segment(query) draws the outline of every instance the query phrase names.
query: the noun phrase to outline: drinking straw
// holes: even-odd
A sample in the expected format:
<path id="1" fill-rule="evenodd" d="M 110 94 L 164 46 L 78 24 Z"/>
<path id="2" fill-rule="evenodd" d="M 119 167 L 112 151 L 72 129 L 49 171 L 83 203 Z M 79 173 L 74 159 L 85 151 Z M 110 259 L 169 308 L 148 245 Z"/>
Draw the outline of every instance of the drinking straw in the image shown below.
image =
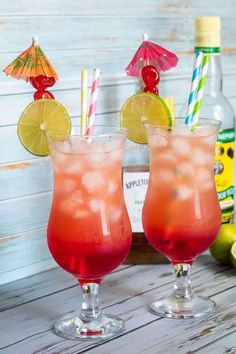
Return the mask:
<path id="1" fill-rule="evenodd" d="M 187 111 L 187 117 L 185 121 L 185 124 L 191 124 L 195 102 L 195 101 L 197 94 L 197 89 L 201 72 L 201 66 L 203 57 L 203 53 L 199 51 L 195 53 L 197 54 L 196 55 L 194 64 L 194 68 L 191 82 L 190 95 L 189 95 Z"/>
<path id="2" fill-rule="evenodd" d="M 98 92 L 99 83 L 100 79 L 100 69 L 94 69 L 93 75 L 93 79 L 91 91 L 91 96 L 89 109 L 87 126 L 86 128 L 85 135 L 90 136 L 92 135 L 96 108 L 96 104 Z"/>
<path id="3" fill-rule="evenodd" d="M 201 75 L 197 90 L 197 95 L 194 107 L 192 120 L 191 124 L 194 125 L 196 124 L 199 118 L 200 113 L 200 109 L 202 102 L 203 95 L 206 81 L 208 66 L 210 60 L 210 56 L 208 55 L 204 55 L 202 64 Z"/>
<path id="4" fill-rule="evenodd" d="M 86 70 L 82 70 L 81 73 L 81 135 L 84 135 L 85 133 L 87 121 L 87 72 Z"/>

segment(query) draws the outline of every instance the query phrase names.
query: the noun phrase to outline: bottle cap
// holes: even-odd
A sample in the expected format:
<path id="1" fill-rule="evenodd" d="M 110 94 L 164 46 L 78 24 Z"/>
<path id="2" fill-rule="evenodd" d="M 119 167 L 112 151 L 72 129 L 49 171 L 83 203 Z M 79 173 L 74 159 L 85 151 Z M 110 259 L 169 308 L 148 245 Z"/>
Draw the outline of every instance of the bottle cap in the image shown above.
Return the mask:
<path id="1" fill-rule="evenodd" d="M 209 53 L 216 54 L 220 53 L 221 29 L 221 21 L 220 17 L 199 17 L 195 19 L 195 50 L 200 50 L 206 53 Z"/>

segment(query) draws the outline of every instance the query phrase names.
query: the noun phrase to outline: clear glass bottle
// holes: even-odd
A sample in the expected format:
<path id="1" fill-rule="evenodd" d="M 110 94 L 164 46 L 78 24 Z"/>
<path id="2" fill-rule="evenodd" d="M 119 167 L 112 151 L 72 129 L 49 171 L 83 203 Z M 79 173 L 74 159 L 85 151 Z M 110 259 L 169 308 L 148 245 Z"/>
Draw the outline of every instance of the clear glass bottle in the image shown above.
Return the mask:
<path id="1" fill-rule="evenodd" d="M 147 144 L 139 144 L 128 140 L 123 163 L 123 190 L 127 208 L 132 228 L 132 244 L 130 252 L 125 262 L 125 263 L 140 264 L 151 264 L 166 261 L 165 257 L 156 251 L 150 244 L 144 234 L 142 223 L 142 210 L 146 194 L 149 177 L 149 156 Z M 135 93 L 142 92 L 143 90 L 143 83 L 142 79 L 137 79 L 135 82 Z"/>
<path id="2" fill-rule="evenodd" d="M 215 181 L 222 212 L 222 223 L 233 223 L 234 219 L 234 188 L 235 174 L 234 163 L 235 159 L 234 155 L 235 145 L 235 118 L 233 110 L 229 102 L 223 93 L 223 79 L 221 63 L 220 48 L 220 36 L 221 22 L 219 17 L 200 17 L 195 19 L 195 51 L 201 51 L 205 54 L 210 55 L 210 60 L 207 73 L 207 77 L 200 113 L 200 118 L 213 118 L 222 122 L 221 129 L 219 133 L 216 148 L 214 169 L 215 173 Z M 186 108 L 180 113 L 186 114 Z"/>

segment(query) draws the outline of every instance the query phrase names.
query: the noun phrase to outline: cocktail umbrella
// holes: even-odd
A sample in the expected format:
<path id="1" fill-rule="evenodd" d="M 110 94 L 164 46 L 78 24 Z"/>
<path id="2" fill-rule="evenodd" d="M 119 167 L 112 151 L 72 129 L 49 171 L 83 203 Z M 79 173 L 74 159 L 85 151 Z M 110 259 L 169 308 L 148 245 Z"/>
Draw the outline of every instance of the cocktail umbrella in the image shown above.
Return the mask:
<path id="1" fill-rule="evenodd" d="M 41 76 L 54 79 L 54 82 L 58 80 L 58 76 L 54 69 L 40 47 L 36 38 L 33 36 L 33 41 L 31 46 L 22 53 L 11 63 L 3 70 L 6 74 L 11 76 L 17 79 L 22 79 L 28 81 L 32 78 Z"/>
<path id="2" fill-rule="evenodd" d="M 147 65 L 154 65 L 158 72 L 166 71 L 177 65 L 178 61 L 178 57 L 173 53 L 158 45 L 148 41 L 148 36 L 145 32 L 143 35 L 143 41 L 142 43 L 136 52 L 133 58 L 125 70 L 128 76 L 141 77 L 141 72 L 143 67 Z"/>
<path id="3" fill-rule="evenodd" d="M 57 74 L 40 47 L 36 38 L 33 38 L 33 44 L 21 54 L 10 64 L 3 70 L 6 74 L 18 79 L 22 79 L 31 83 L 33 87 L 37 90 L 34 94 L 35 102 L 29 103 L 22 113 L 18 125 L 17 133 L 20 141 L 27 151 L 38 156 L 46 156 L 49 152 L 49 136 L 62 135 L 66 138 L 70 135 L 71 127 L 71 123 L 69 115 L 64 106 L 55 100 L 54 95 L 45 89 L 53 86 L 58 78 Z"/>

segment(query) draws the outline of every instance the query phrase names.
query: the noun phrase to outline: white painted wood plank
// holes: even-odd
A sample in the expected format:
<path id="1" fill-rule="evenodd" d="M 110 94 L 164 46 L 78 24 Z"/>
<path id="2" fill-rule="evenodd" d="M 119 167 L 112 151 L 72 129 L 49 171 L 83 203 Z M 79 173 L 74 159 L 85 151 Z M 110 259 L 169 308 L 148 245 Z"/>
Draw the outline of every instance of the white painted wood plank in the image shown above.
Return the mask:
<path id="1" fill-rule="evenodd" d="M 1 222 L 0 235 L 0 239 L 17 233 L 21 233 L 46 226 L 48 218 L 51 205 L 52 196 L 52 192 L 46 192 L 35 195 L 30 195 L 25 197 L 7 200 L 8 201 L 0 201 L 0 218 Z"/>
<path id="2" fill-rule="evenodd" d="M 47 244 L 46 229 L 37 229 L 32 231 L 19 234 L 6 238 L 1 238 L 0 243 L 0 285 L 6 283 L 22 278 L 23 276 L 27 276 L 38 273 L 45 270 L 56 266 L 56 264 L 53 260 L 49 252 Z"/>
<path id="3" fill-rule="evenodd" d="M 213 343 L 208 345 L 204 348 L 200 348 L 196 350 L 195 350 L 191 353 L 207 354 L 211 353 L 218 354 L 226 353 L 228 354 L 232 354 L 236 353 L 236 330 L 234 330 L 229 334 L 220 339 L 216 339 Z"/>
<path id="4" fill-rule="evenodd" d="M 16 348 L 20 351 L 24 347 L 26 351 L 28 347 L 33 352 L 42 349 L 42 341 L 45 349 L 41 353 L 62 353 L 72 347 L 76 349 L 70 353 L 78 353 L 80 349 L 84 348 L 88 345 L 67 341 L 63 341 L 47 331 L 58 316 L 68 312 L 74 311 L 78 306 L 78 289 L 72 288 L 26 304 L 17 307 L 17 315 L 16 308 L 7 310 L 1 313 L 5 325 L 2 332 L 4 340 L 1 344 L 3 346 L 20 340 L 21 342 L 10 349 Z M 127 322 L 127 330 L 131 331 L 156 319 L 156 317 L 148 312 L 144 306 L 157 296 L 166 295 L 167 290 L 171 288 L 171 284 L 172 276 L 170 272 L 171 268 L 166 265 L 159 266 L 138 266 L 126 269 L 119 273 L 110 275 L 104 282 L 102 293 L 103 297 L 102 306 L 109 306 L 109 312 L 121 315 Z M 207 257 L 208 266 L 200 259 L 193 273 L 193 282 L 195 287 L 206 295 L 211 295 L 218 291 L 221 291 L 231 287 L 233 283 L 233 272 L 229 271 L 217 273 L 221 267 L 214 263 Z M 20 329 L 14 335 L 14 339 L 7 334 L 5 336 L 5 329 L 17 322 L 23 323 Z M 209 279 L 207 290 L 202 283 L 203 279 Z M 181 321 L 185 323 L 185 331 L 188 327 L 188 321 Z M 26 336 L 26 332 L 28 339 L 23 340 L 22 336 Z M 122 343 L 127 335 L 120 339 Z M 228 306 L 232 305 L 229 300 Z M 227 295 L 232 297 L 233 293 Z M 29 319 L 29 313 L 31 313 L 31 317 Z M 27 318 L 27 322 L 23 320 Z"/>
<path id="5" fill-rule="evenodd" d="M 192 37 L 188 36 L 191 26 L 193 34 L 193 18 L 183 22 L 182 18 L 168 18 L 170 17 L 161 18 L 154 14 L 149 18 L 133 16 L 128 18 L 117 16 L 99 16 L 89 17 L 67 16 L 50 16 L 50 22 L 48 17 L 41 16 L 37 16 L 37 30 L 35 26 L 36 17 L 7 17 L 2 18 L 3 23 L 0 24 L 3 34 L 0 39 L 0 47 L 2 53 L 11 52 L 20 52 L 30 46 L 31 36 L 35 35 L 40 38 L 40 42 L 45 51 L 61 49 L 65 50 L 75 49 L 94 48 L 96 54 L 96 48 L 105 48 L 116 47 L 133 48 L 139 44 L 142 33 L 148 30 L 150 36 L 154 42 L 159 42 L 161 46 L 165 43 L 171 49 L 175 43 L 175 49 L 183 48 L 183 41 L 185 49 L 192 49 Z M 225 39 L 225 44 L 230 46 L 233 42 L 233 33 L 227 32 L 228 36 Z M 235 25 L 234 18 L 229 18 L 226 24 L 226 27 L 233 29 Z M 60 36 L 55 36 L 56 32 L 60 32 Z M 11 37 L 11 41 L 6 39 Z"/>
<path id="6" fill-rule="evenodd" d="M 96 16 L 74 16 L 76 15 L 65 16 L 2 16 L 1 28 L 4 35 L 0 39 L 0 47 L 2 52 L 20 52 L 29 45 L 29 39 L 33 34 L 38 36 L 45 51 L 59 49 L 86 48 L 97 48 L 99 42 L 99 47 L 121 47 L 128 48 L 133 47 L 139 43 L 141 34 L 148 30 L 150 37 L 162 45 L 168 43 L 170 48 L 181 49 L 179 48 L 191 49 L 193 45 L 192 41 L 194 33 L 194 19 L 198 13 L 190 14 L 184 22 L 182 16 L 176 16 L 172 17 L 168 16 L 162 17 L 154 12 L 147 17 L 133 12 L 132 16 L 127 17 L 118 15 L 108 16 L 100 15 Z M 234 34 L 235 24 L 234 17 L 232 14 L 224 23 L 222 32 L 223 36 L 223 42 L 225 46 L 231 47 L 234 42 Z M 60 36 L 53 35 L 60 30 Z M 37 30 L 34 26 L 37 19 Z M 11 37 L 11 41 L 6 39 Z M 26 33 L 27 36 L 21 35 Z"/>
<path id="7" fill-rule="evenodd" d="M 55 266 L 47 271 L 43 271 L 36 275 L 27 277 L 23 279 L 6 284 L 1 285 L 0 297 L 1 299 L 0 308 L 0 312 L 1 312 L 14 307 L 21 306 L 26 303 L 30 302 L 57 292 L 62 291 L 75 287 L 78 287 L 78 283 L 72 275 L 66 272 L 52 262 Z M 120 265 L 113 273 L 119 272 L 125 269 L 132 268 L 134 265 Z"/>
<path id="8" fill-rule="evenodd" d="M 21 196 L 25 196 L 30 194 L 34 194 L 52 190 L 52 167 L 51 162 L 49 157 L 47 158 L 37 158 L 33 160 L 23 161 L 23 162 L 0 166 L 0 201 L 1 201 L 13 198 L 17 198 Z"/>
<path id="9" fill-rule="evenodd" d="M 154 321 L 148 325 L 139 329 L 108 343 L 100 345 L 89 351 L 90 354 L 102 354 L 105 350 L 109 353 L 116 354 L 122 353 L 127 354 L 131 353 L 140 354 L 162 354 L 167 353 L 173 354 L 177 353 L 179 354 L 194 353 L 199 345 L 207 345 L 217 338 L 225 335 L 235 328 L 235 321 L 234 316 L 236 309 L 236 305 L 234 299 L 235 288 L 224 291 L 220 294 L 212 297 L 217 302 L 218 306 L 215 313 L 209 319 L 183 321 L 179 320 L 162 319 Z M 79 353 L 77 350 L 78 346 L 70 346 L 70 353 Z M 68 350 L 62 351 L 59 354 L 67 354 Z M 208 353 L 216 353 L 208 351 Z"/>
<path id="10" fill-rule="evenodd" d="M 112 80 L 102 79 L 98 99 L 96 112 L 99 114 L 103 114 L 111 112 L 119 111 L 126 99 L 130 96 L 135 93 L 135 81 L 128 79 L 115 78 Z M 5 113 L 0 115 L 0 126 L 7 126 L 17 124 L 21 114 L 28 104 L 33 101 L 32 93 L 23 93 L 18 95 L 11 94 L 0 96 L 0 110 Z M 80 116 L 80 79 L 78 76 L 77 79 L 65 81 L 67 83 L 62 82 L 61 87 L 59 86 L 58 90 L 53 91 L 57 100 L 66 106 L 71 117 Z M 191 72 L 187 76 L 185 72 L 181 79 L 181 73 L 177 76 L 163 76 L 159 87 L 160 89 L 160 96 L 165 97 L 165 96 L 174 97 L 177 103 L 183 103 L 187 98 L 189 89 Z M 231 72 L 224 76 L 224 92 L 226 96 L 233 99 L 236 95 L 234 88 L 234 83 L 236 79 L 236 66 L 235 71 Z M 13 86 L 13 93 L 18 88 Z"/>
<path id="11" fill-rule="evenodd" d="M 27 264 L 20 268 L 14 269 L 12 271 L 8 272 L 3 272 L 1 275 L 0 285 L 4 284 L 4 285 L 24 278 L 32 276 L 41 272 L 44 272 L 49 270 L 55 267 L 55 263 L 53 259 L 50 257 L 45 259 L 42 255 L 42 259 L 37 262 L 34 262 L 28 265 Z M 10 259 L 12 259 L 12 255 L 10 253 L 9 256 L 5 261 L 6 262 L 11 262 Z M 19 258 L 19 254 L 18 252 L 18 256 Z"/>
<path id="12" fill-rule="evenodd" d="M 190 1 L 183 1 L 175 0 L 170 3 L 165 0 L 158 0 L 158 4 L 155 0 L 145 0 L 145 3 L 141 0 L 129 0 L 129 2 L 122 0 L 115 2 L 110 7 L 110 0 L 99 0 L 99 7 L 97 0 L 88 0 L 85 2 L 80 2 L 64 0 L 60 0 L 60 2 L 53 0 L 48 0 L 47 3 L 37 4 L 36 2 L 32 8 L 32 0 L 25 0 L 23 4 L 16 0 L 11 0 L 10 4 L 2 2 L 0 12 L 1 16 L 9 15 L 12 16 L 24 16 L 28 15 L 33 16 L 53 16 L 64 15 L 93 16 L 100 15 L 115 16 L 131 16 L 136 15 L 148 16 L 153 15 L 153 13 L 166 17 L 167 15 L 171 17 L 191 15 L 202 16 L 209 12 L 213 15 L 219 15 L 219 13 L 225 18 L 231 17 L 233 15 L 228 10 L 229 6 L 231 6 L 232 12 L 235 8 L 235 2 L 227 0 L 223 5 L 222 0 L 214 0 L 214 7 L 211 6 L 211 3 L 207 3 L 203 0 L 198 0 L 197 4 Z"/>

